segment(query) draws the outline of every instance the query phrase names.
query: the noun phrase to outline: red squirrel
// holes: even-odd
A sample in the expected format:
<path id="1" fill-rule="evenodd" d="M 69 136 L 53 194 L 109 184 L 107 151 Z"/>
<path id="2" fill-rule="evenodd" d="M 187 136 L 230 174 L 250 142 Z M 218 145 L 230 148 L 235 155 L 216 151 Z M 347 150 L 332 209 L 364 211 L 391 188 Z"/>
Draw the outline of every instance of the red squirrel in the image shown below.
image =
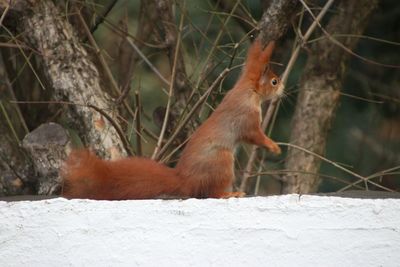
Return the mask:
<path id="1" fill-rule="evenodd" d="M 274 47 L 274 42 L 270 42 L 264 50 L 258 38 L 250 47 L 242 74 L 233 89 L 229 91 L 220 104 L 207 120 L 194 132 L 184 149 L 180 158 L 175 168 L 171 168 L 155 161 L 145 158 L 133 157 L 112 161 L 102 160 L 88 150 L 76 150 L 72 152 L 64 165 L 62 174 L 65 184 L 63 195 L 68 198 L 85 198 L 101 200 L 143 199 L 156 198 L 163 196 L 205 198 L 222 198 L 244 196 L 243 192 L 225 192 L 232 184 L 234 176 L 234 150 L 239 143 L 244 142 L 265 147 L 278 155 L 281 151 L 277 144 L 265 135 L 260 126 L 261 120 L 261 102 L 282 94 L 283 88 L 279 79 L 270 69 L 268 64 Z"/>

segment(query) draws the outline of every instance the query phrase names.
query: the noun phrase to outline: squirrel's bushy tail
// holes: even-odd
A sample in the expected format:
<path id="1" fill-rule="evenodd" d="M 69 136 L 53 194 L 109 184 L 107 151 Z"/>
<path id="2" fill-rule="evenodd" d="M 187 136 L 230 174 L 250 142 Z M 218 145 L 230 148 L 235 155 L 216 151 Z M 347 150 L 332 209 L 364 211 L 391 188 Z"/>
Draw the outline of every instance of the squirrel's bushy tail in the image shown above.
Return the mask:
<path id="1" fill-rule="evenodd" d="M 178 191 L 180 180 L 177 175 L 175 170 L 155 161 L 149 159 L 136 157 L 122 159 L 114 161 L 103 160 L 99 158 L 93 153 L 88 150 L 74 150 L 70 154 L 63 167 L 61 172 L 64 179 L 63 196 L 70 198 L 79 198 L 115 200 L 132 199 L 144 199 L 178 195 Z"/>

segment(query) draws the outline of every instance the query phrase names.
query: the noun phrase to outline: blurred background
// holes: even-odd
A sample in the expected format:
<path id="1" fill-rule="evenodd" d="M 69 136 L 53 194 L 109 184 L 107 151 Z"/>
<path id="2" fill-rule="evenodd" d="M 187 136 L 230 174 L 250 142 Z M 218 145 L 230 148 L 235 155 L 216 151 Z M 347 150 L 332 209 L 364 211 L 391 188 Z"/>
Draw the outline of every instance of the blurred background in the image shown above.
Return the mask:
<path id="1" fill-rule="evenodd" d="M 168 100 L 168 86 L 162 79 L 170 80 L 174 64 L 171 45 L 177 41 L 168 42 L 168 26 L 173 27 L 178 34 L 183 71 L 186 77 L 177 77 L 174 88 L 173 105 L 165 138 L 169 138 L 188 111 L 226 68 L 230 70 L 194 116 L 164 155 L 163 160 L 173 167 L 181 152 L 178 148 L 195 128 L 211 113 L 238 78 L 248 47 L 258 32 L 258 24 L 271 1 L 248 0 L 234 1 L 211 0 L 199 1 L 170 1 L 170 11 L 176 24 L 170 25 L 155 11 L 157 3 L 151 1 L 100 1 L 88 0 L 84 1 L 60 1 L 57 6 L 63 19 L 69 22 L 100 72 L 101 86 L 114 100 L 120 97 L 111 90 L 113 86 L 97 53 L 101 53 L 120 89 L 127 92 L 125 99 L 139 119 L 144 138 L 140 141 L 135 130 L 137 120 L 122 106 L 120 122 L 135 155 L 152 156 L 161 129 Z M 340 32 L 333 35 L 339 42 L 353 38 L 359 39 L 343 70 L 340 95 L 326 140 L 326 150 L 319 171 L 318 192 L 333 192 L 344 189 L 385 189 L 364 183 L 358 183 L 358 187 L 348 185 L 360 179 L 336 166 L 332 162 L 364 177 L 373 176 L 373 181 L 390 190 L 399 191 L 400 185 L 400 68 L 400 3 L 395 0 L 380 0 L 368 16 L 365 28 L 361 35 L 356 35 L 351 32 Z M 8 77 L 21 114 L 16 120 L 11 112 L 3 108 L 0 117 L 0 123 L 18 125 L 17 121 L 23 120 L 27 131 L 31 131 L 46 122 L 58 122 L 70 131 L 75 143 L 82 143 L 65 112 L 65 106 L 56 101 L 52 102 L 54 92 L 43 70 L 40 58 L 35 53 L 23 54 L 20 49 L 4 44 L 12 44 L 19 35 L 18 21 L 12 20 L 2 24 L 0 49 L 3 59 L 2 67 Z M 297 104 L 300 84 L 306 78 L 305 67 L 313 46 L 327 37 L 317 28 L 303 46 L 286 82 L 285 93 L 266 132 L 276 142 L 291 143 L 292 119 Z M 264 151 L 257 151 L 257 160 L 247 187 L 248 194 L 267 195 L 282 193 L 283 176 L 288 170 L 285 161 L 287 154 L 287 146 L 282 146 L 283 155 L 274 156 Z M 295 47 L 314 19 L 308 14 L 304 4 L 300 6 L 290 21 L 288 30 L 278 42 L 273 58 L 272 68 L 279 76 L 283 73 Z M 237 150 L 236 174 L 237 178 L 235 186 L 240 185 L 251 149 L 247 144 Z M 342 11 L 337 0 L 330 8 L 320 23 L 325 26 Z M 76 15 L 77 8 L 88 25 L 99 50 L 94 47 Z M 316 15 L 322 8 L 326 1 L 305 1 Z M 3 175 L 3 194 L 14 194 L 28 191 L 11 189 Z M 141 54 L 134 50 L 128 39 L 135 44 Z M 268 110 L 268 102 L 262 108 Z"/>

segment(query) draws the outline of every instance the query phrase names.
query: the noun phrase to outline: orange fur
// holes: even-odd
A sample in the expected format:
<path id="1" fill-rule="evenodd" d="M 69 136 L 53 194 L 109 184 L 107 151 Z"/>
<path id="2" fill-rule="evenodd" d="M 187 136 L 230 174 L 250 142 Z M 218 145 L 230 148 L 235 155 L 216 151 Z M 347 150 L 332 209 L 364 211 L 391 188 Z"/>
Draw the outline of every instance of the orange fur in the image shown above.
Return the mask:
<path id="1" fill-rule="evenodd" d="M 161 196 L 194 197 L 198 198 L 213 197 L 218 198 L 244 195 L 240 192 L 226 193 L 227 188 L 232 185 L 234 174 L 234 150 L 241 141 L 265 147 L 274 153 L 280 153 L 280 147 L 265 135 L 260 127 L 261 113 L 261 102 L 280 93 L 280 86 L 278 77 L 267 67 L 274 47 L 273 41 L 263 50 L 260 40 L 256 40 L 249 50 L 244 69 L 240 78 L 234 87 L 225 97 L 221 103 L 213 113 L 195 132 L 184 149 L 175 169 L 144 158 L 129 158 L 116 161 L 109 161 L 101 160 L 88 151 L 74 151 L 66 163 L 64 174 L 66 184 L 64 196 L 75 198 L 110 199 L 132 199 L 153 198 Z"/>
<path id="2" fill-rule="evenodd" d="M 114 161 L 107 161 L 99 158 L 91 152 L 87 150 L 76 150 L 71 153 L 62 170 L 65 183 L 63 195 L 68 198 L 85 198 L 101 200 L 145 199 L 166 196 L 174 196 L 179 185 L 179 181 L 175 170 L 155 161 L 143 158 L 127 158 Z"/>

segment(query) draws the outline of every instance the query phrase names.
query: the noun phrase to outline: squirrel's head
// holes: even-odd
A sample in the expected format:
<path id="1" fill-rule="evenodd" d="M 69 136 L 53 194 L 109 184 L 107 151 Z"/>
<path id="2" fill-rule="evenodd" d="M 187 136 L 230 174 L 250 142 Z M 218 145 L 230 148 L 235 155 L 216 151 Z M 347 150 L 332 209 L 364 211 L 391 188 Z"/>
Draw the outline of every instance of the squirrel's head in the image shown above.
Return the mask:
<path id="1" fill-rule="evenodd" d="M 269 65 L 270 64 L 266 65 L 262 75 L 255 87 L 255 89 L 259 95 L 260 95 L 265 99 L 269 99 L 282 95 L 284 87 L 280 79 L 271 69 Z"/>
<path id="2" fill-rule="evenodd" d="M 260 39 L 256 39 L 253 43 L 249 49 L 242 78 L 247 80 L 253 83 L 253 88 L 257 94 L 258 94 L 264 99 L 270 99 L 282 95 L 284 87 L 279 78 L 271 69 L 269 63 L 275 45 L 275 41 L 271 41 L 265 48 L 262 47 Z"/>

